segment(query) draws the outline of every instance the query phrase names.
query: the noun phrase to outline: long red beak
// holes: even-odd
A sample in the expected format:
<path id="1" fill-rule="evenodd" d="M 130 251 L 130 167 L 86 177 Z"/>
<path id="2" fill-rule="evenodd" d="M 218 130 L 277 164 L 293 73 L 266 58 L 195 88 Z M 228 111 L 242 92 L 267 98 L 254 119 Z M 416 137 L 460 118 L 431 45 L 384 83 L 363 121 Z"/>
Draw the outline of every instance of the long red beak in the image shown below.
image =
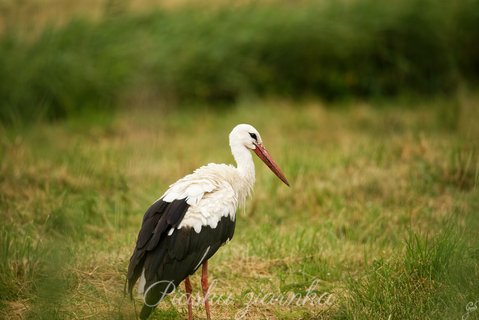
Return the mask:
<path id="1" fill-rule="evenodd" d="M 276 176 L 288 186 L 290 186 L 288 181 L 277 165 L 273 160 L 267 151 L 263 146 L 262 144 L 256 144 L 255 143 L 256 147 L 254 151 L 261 160 L 274 172 Z"/>

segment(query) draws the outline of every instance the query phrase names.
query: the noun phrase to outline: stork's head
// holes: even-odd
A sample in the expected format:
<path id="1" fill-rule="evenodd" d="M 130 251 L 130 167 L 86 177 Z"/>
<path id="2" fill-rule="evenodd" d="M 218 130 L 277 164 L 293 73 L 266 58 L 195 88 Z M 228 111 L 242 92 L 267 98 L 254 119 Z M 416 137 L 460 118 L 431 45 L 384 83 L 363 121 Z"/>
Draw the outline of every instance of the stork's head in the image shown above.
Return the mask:
<path id="1" fill-rule="evenodd" d="M 275 175 L 287 185 L 289 186 L 289 183 L 286 178 L 277 165 L 273 160 L 263 145 L 262 139 L 258 131 L 252 126 L 248 124 L 238 124 L 232 131 L 229 136 L 231 146 L 240 145 L 244 146 L 248 149 L 253 150 L 262 161 L 272 170 Z"/>

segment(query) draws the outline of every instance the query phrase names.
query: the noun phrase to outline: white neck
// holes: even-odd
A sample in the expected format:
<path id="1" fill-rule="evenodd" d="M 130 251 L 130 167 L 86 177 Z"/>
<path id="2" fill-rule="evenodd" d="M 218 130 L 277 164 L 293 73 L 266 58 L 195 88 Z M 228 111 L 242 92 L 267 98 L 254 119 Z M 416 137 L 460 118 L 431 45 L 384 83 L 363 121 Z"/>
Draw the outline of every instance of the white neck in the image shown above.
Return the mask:
<path id="1" fill-rule="evenodd" d="M 238 183 L 238 187 L 237 191 L 239 194 L 240 201 L 243 203 L 251 192 L 255 181 L 255 168 L 252 156 L 250 151 L 242 144 L 231 144 L 231 150 L 234 158 L 237 164 L 237 169 L 240 177 L 242 181 Z"/>

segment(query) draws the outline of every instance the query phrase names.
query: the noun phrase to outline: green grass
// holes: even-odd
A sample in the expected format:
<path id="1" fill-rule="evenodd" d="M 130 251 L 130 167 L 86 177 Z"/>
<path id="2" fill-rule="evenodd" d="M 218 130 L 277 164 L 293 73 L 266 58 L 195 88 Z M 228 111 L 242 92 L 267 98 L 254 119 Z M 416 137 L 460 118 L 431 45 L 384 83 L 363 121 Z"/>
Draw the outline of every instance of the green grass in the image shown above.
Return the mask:
<path id="1" fill-rule="evenodd" d="M 122 295 L 128 261 L 144 211 L 172 182 L 207 162 L 232 163 L 226 135 L 236 123 L 252 123 L 261 132 L 266 145 L 291 182 L 291 188 L 285 187 L 261 162 L 257 161 L 257 180 L 254 194 L 243 211 L 239 211 L 235 238 L 210 261 L 210 278 L 218 280 L 213 293 L 219 297 L 231 296 L 232 304 L 213 304 L 212 313 L 216 319 L 229 319 L 243 312 L 248 319 L 460 319 L 469 301 L 479 300 L 479 274 L 477 228 L 479 165 L 478 161 L 477 94 L 464 92 L 455 97 L 425 101 L 353 102 L 334 105 L 310 101 L 298 103 L 274 100 L 244 102 L 231 107 L 228 112 L 201 106 L 181 110 L 140 107 L 121 110 L 117 115 L 96 119 L 93 114 L 50 124 L 37 124 L 27 129 L 1 128 L 0 163 L 0 205 L 2 225 L 0 232 L 0 318 L 62 319 L 66 318 L 131 319 L 135 313 L 133 304 Z M 308 293 L 332 295 L 329 304 L 268 304 L 272 295 L 305 297 Z M 175 305 L 177 295 L 162 303 L 155 314 L 154 319 L 183 319 L 186 315 L 185 304 Z M 195 317 L 205 318 L 203 307 L 194 306 Z M 192 279 L 195 292 L 199 290 L 199 279 L 196 274 Z M 479 312 L 472 312 L 468 319 L 479 319 Z"/>

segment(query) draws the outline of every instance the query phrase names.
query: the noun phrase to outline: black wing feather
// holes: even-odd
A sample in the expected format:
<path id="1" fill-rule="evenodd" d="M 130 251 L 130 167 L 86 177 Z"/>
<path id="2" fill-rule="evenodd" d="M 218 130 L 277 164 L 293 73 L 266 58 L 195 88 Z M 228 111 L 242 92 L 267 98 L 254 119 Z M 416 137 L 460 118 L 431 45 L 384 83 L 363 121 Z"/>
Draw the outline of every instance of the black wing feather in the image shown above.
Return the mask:
<path id="1" fill-rule="evenodd" d="M 179 225 L 183 218 L 189 206 L 184 198 L 183 200 L 174 200 L 171 204 L 167 206 L 165 212 L 160 218 L 153 233 L 153 235 L 149 241 L 146 249 L 149 251 L 155 249 L 164 233 L 171 228 L 175 228 Z"/>
<path id="2" fill-rule="evenodd" d="M 213 256 L 222 245 L 228 240 L 232 239 L 235 227 L 235 222 L 228 217 L 222 217 L 215 229 L 209 226 L 203 226 L 200 233 L 196 233 L 194 229 L 189 227 L 175 230 L 172 235 L 162 238 L 161 244 L 147 255 L 144 262 L 146 283 L 144 288 L 148 288 L 145 297 L 145 301 L 148 305 L 144 305 L 141 312 L 141 319 L 146 319 L 155 307 L 149 307 L 156 304 L 167 294 L 172 292 L 188 276 L 192 274 L 200 267 L 202 262 L 206 261 Z"/>
<path id="3" fill-rule="evenodd" d="M 201 232 L 197 233 L 193 228 L 189 227 L 174 230 L 172 234 L 168 235 L 169 229 L 178 227 L 183 219 L 189 207 L 185 199 L 177 200 L 169 203 L 159 199 L 145 213 L 134 251 L 130 260 L 127 277 L 128 291 L 131 298 L 133 286 L 139 278 L 144 268 L 146 284 L 145 302 L 140 315 L 140 319 L 146 319 L 154 308 L 148 305 L 154 305 L 162 299 L 167 293 L 171 293 L 186 277 L 194 273 L 202 263 L 212 257 L 221 246 L 228 240 L 232 239 L 236 222 L 229 217 L 222 217 L 215 229 L 209 226 L 202 226 Z"/>
<path id="4" fill-rule="evenodd" d="M 135 249 L 130 259 L 127 276 L 128 287 L 128 291 L 131 297 L 133 286 L 141 275 L 147 251 L 151 251 L 157 247 L 161 238 L 165 235 L 165 231 L 169 230 L 172 227 L 177 227 L 181 222 L 189 206 L 186 202 L 186 199 L 174 200 L 171 204 L 160 199 L 153 204 L 146 212 L 144 216 L 142 225 L 138 235 L 138 237 Z"/>
<path id="5" fill-rule="evenodd" d="M 165 202 L 160 199 L 153 204 L 146 212 L 144 216 L 141 228 L 138 235 L 138 239 L 136 245 L 137 248 L 143 248 L 150 239 L 154 229 L 155 229 L 158 222 L 161 216 L 169 204 L 169 203 Z"/>

